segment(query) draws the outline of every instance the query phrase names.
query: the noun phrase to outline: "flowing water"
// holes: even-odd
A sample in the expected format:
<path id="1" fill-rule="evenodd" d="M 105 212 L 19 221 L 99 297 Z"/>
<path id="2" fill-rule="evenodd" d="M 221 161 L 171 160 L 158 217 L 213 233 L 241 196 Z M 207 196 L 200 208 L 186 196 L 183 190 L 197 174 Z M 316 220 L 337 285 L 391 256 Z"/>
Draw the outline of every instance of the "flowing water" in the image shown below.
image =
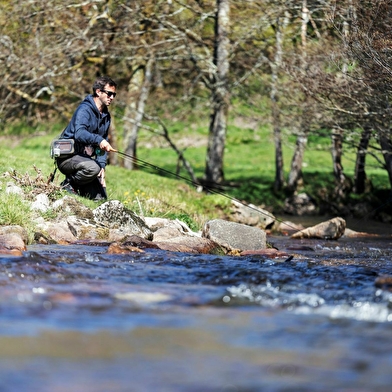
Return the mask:
<path id="1" fill-rule="evenodd" d="M 307 240 L 292 240 L 287 237 L 269 237 L 269 241 L 291 255 L 292 259 L 269 259 L 258 256 L 234 257 L 175 253 L 151 249 L 126 255 L 108 255 L 106 246 L 85 246 L 33 245 L 20 257 L 0 257 L 0 392 L 17 391 L 63 392 L 152 391 L 208 392 L 227 391 L 312 391 L 372 392 L 392 390 L 392 255 L 390 227 L 385 225 L 383 235 L 358 238 L 342 238 L 337 241 Z"/>

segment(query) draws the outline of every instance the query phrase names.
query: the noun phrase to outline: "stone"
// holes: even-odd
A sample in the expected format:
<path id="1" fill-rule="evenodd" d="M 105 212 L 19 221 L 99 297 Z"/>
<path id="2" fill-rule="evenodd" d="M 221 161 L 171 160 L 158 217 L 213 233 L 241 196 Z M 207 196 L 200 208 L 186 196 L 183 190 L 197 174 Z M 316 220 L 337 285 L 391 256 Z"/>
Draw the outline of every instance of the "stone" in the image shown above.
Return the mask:
<path id="1" fill-rule="evenodd" d="M 8 194 L 16 194 L 22 196 L 24 196 L 24 192 L 23 192 L 22 188 L 10 182 L 8 182 L 5 191 Z"/>
<path id="2" fill-rule="evenodd" d="M 0 226 L 0 235 L 13 234 L 17 234 L 22 239 L 24 243 L 27 243 L 28 241 L 28 234 L 26 229 L 18 225 L 8 225 L 4 226 Z"/>
<path id="3" fill-rule="evenodd" d="M 39 229 L 43 231 L 41 235 L 43 234 L 46 238 L 59 244 L 65 244 L 74 243 L 77 239 L 70 229 L 66 220 L 62 220 L 58 222 L 48 222 L 43 225 L 39 225 Z"/>
<path id="4" fill-rule="evenodd" d="M 327 240 L 336 240 L 340 238 L 345 232 L 346 227 L 346 223 L 343 218 L 337 217 L 305 229 L 293 234 L 290 238 L 296 239 L 311 238 L 315 238 Z"/>
<path id="5" fill-rule="evenodd" d="M 25 251 L 27 249 L 26 245 L 21 236 L 17 233 L 6 233 L 8 234 L 4 234 L 0 235 L 0 247 L 4 249 L 13 250 Z"/>
<path id="6" fill-rule="evenodd" d="M 268 211 L 258 207 L 252 204 L 246 205 L 233 200 L 231 208 L 231 214 L 230 219 L 233 221 L 250 226 L 256 226 L 263 229 L 271 229 L 277 219 Z"/>
<path id="7" fill-rule="evenodd" d="M 300 193 L 289 198 L 285 200 L 284 210 L 287 214 L 303 216 L 301 215 L 313 215 L 317 213 L 317 206 L 314 200 L 310 196 L 305 193 Z"/>
<path id="8" fill-rule="evenodd" d="M 211 254 L 222 255 L 226 254 L 226 250 L 222 248 L 219 244 L 214 241 L 207 238 L 187 236 L 181 236 L 168 239 L 164 241 L 153 242 L 162 250 L 177 252 L 193 253 L 202 254 Z"/>
<path id="9" fill-rule="evenodd" d="M 207 221 L 203 228 L 202 236 L 211 240 L 230 251 L 237 249 L 241 251 L 248 250 L 257 250 L 266 248 L 266 233 L 261 229 L 233 222 L 218 219 Z"/>
<path id="10" fill-rule="evenodd" d="M 128 254 L 133 252 L 144 253 L 144 251 L 134 246 L 129 245 L 125 245 L 117 243 L 110 244 L 107 251 L 108 254 Z"/>
<path id="11" fill-rule="evenodd" d="M 107 239 L 109 236 L 109 229 L 103 226 L 95 224 L 95 222 L 87 219 L 78 218 L 75 216 L 71 216 L 66 219 L 68 226 L 72 233 L 77 239 L 82 240 L 95 240 L 99 239 L 100 240 Z"/>
<path id="12" fill-rule="evenodd" d="M 290 256 L 287 252 L 278 250 L 273 248 L 269 248 L 265 249 L 255 250 L 250 250 L 242 251 L 239 256 L 262 256 L 266 257 L 270 259 L 281 258 L 289 258 Z"/>
<path id="13" fill-rule="evenodd" d="M 50 202 L 49 197 L 44 193 L 42 193 L 37 195 L 34 202 L 32 203 L 30 208 L 33 210 L 37 210 L 43 212 L 45 212 L 49 210 L 50 206 Z"/>
<path id="14" fill-rule="evenodd" d="M 112 200 L 104 203 L 92 211 L 93 213 L 95 222 L 110 229 L 116 229 L 122 231 L 124 235 L 128 235 L 135 234 L 147 239 L 153 239 L 153 234 L 149 227 L 145 223 L 137 214 L 126 208 L 119 200 Z"/>
<path id="15" fill-rule="evenodd" d="M 52 208 L 56 211 L 57 210 L 61 210 L 70 215 L 74 215 L 80 218 L 89 219 L 94 219 L 93 211 L 78 200 L 70 196 L 66 196 L 56 201 L 52 204 Z"/>

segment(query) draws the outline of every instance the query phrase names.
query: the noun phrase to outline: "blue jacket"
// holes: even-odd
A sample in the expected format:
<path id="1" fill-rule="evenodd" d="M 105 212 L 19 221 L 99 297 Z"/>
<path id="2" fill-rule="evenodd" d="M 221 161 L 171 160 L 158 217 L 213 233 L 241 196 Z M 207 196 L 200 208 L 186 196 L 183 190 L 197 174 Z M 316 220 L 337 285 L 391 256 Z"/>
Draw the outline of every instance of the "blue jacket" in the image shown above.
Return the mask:
<path id="1" fill-rule="evenodd" d="M 95 147 L 101 143 L 103 139 L 108 140 L 108 135 L 111 119 L 109 111 L 105 108 L 101 114 L 93 100 L 93 96 L 90 94 L 82 101 L 76 110 L 71 120 L 63 132 L 60 138 L 67 139 L 75 139 L 75 151 L 79 153 L 83 152 L 85 146 L 90 145 Z M 97 162 L 102 168 L 105 168 L 107 159 L 107 155 L 106 151 L 104 155 L 95 157 Z"/>

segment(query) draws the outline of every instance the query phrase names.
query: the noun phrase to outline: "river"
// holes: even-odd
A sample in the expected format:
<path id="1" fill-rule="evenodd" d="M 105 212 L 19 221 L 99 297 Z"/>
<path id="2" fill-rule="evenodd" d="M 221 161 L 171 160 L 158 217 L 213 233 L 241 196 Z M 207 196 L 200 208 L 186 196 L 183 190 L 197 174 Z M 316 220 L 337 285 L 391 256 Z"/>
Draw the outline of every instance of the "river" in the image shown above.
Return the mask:
<path id="1" fill-rule="evenodd" d="M 267 239 L 276 246 L 293 256 L 291 260 L 262 258 L 258 256 L 236 257 L 174 253 L 152 249 L 126 255 L 109 255 L 105 246 L 87 246 L 33 245 L 20 257 L 0 256 L 0 391 L 58 392 L 157 391 L 199 392 L 238 391 L 359 392 L 392 391 L 392 256 L 390 224 L 377 229 L 382 235 L 357 238 L 342 238 L 337 241 L 307 240 L 292 240 L 287 237 L 272 236 Z M 365 223 L 368 232 L 376 227 Z"/>

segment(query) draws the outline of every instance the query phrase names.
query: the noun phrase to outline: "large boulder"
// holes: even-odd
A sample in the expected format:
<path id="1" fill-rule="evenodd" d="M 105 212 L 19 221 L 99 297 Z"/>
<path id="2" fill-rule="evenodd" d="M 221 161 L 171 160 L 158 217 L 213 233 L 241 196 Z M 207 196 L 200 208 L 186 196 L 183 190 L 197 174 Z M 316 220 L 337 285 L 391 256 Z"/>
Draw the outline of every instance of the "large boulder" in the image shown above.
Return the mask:
<path id="1" fill-rule="evenodd" d="M 308 228 L 302 230 L 292 235 L 291 238 L 297 239 L 310 238 L 314 238 L 330 240 L 336 240 L 340 238 L 345 232 L 346 226 L 346 222 L 343 218 L 337 217 Z"/>
<path id="2" fill-rule="evenodd" d="M 236 250 L 242 251 L 247 250 L 257 250 L 266 248 L 266 233 L 261 229 L 233 222 L 217 219 L 206 222 L 202 233 L 203 237 L 210 239 L 229 251 L 232 252 Z"/>

